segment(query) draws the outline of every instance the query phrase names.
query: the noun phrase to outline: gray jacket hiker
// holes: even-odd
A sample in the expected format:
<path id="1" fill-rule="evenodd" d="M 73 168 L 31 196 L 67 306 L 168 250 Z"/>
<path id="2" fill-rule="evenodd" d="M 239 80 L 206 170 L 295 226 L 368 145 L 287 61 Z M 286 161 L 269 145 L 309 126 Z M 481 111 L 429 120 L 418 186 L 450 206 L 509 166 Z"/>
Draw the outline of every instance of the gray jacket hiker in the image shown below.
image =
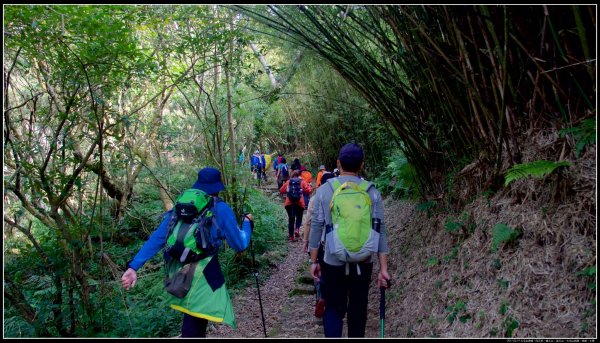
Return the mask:
<path id="1" fill-rule="evenodd" d="M 328 180 L 317 189 L 317 193 L 311 202 L 315 203 L 312 215 L 309 242 L 310 252 L 311 274 L 315 280 L 319 280 L 320 288 L 324 302 L 323 325 L 325 337 L 342 337 L 345 317 L 347 325 L 347 337 L 365 337 L 369 292 L 374 265 L 372 261 L 373 255 L 377 255 L 379 263 L 379 271 L 377 275 L 377 286 L 382 289 L 388 288 L 390 278 L 387 265 L 388 257 L 387 237 L 384 228 L 383 202 L 380 193 L 375 187 L 358 177 L 360 171 L 364 166 L 364 154 L 361 146 L 355 143 L 349 143 L 340 148 L 337 163 L 342 170 L 340 176 Z M 318 261 L 319 249 L 322 237 L 326 237 L 323 261 Z M 340 194 L 335 199 L 333 209 L 330 204 L 334 194 Z M 337 221 L 332 224 L 332 211 L 336 211 L 333 217 Z M 322 232 L 332 229 L 326 236 Z M 366 205 L 370 206 L 370 213 L 366 210 Z M 368 237 L 364 237 L 368 227 Z"/>
<path id="2" fill-rule="evenodd" d="M 311 220 L 311 228 L 309 238 L 309 249 L 318 249 L 324 236 L 323 233 L 326 221 L 331 223 L 331 214 L 328 209 L 333 195 L 333 188 L 331 184 L 331 179 L 318 188 L 316 194 L 311 201 L 315 201 L 314 207 Z M 382 198 L 378 190 L 374 187 L 369 187 L 368 193 L 372 201 L 372 218 L 383 218 L 383 203 Z M 379 253 L 388 253 L 387 236 L 384 227 L 383 221 L 381 224 L 381 232 L 379 242 Z M 324 260 L 327 264 L 338 266 L 344 265 L 344 263 L 336 259 L 333 255 L 329 254 L 325 250 Z M 341 176 L 337 178 L 342 183 L 349 181 L 359 183 L 364 180 L 353 176 Z M 364 262 L 372 262 L 370 258 Z"/>

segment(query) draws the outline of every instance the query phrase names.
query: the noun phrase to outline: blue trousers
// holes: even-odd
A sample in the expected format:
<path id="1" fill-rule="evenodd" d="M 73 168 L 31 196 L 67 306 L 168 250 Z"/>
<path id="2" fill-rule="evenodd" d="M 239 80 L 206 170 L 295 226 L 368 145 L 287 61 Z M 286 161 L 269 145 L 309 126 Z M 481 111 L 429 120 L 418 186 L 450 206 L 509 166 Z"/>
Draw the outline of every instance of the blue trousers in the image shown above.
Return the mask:
<path id="1" fill-rule="evenodd" d="M 323 317 L 324 331 L 325 337 L 342 337 L 343 323 L 343 319 L 347 314 L 348 333 L 348 337 L 364 337 L 367 318 L 367 309 L 369 288 L 373 267 L 373 263 L 349 263 L 349 275 L 346 275 L 346 266 L 333 266 L 323 262 L 321 272 L 321 283 L 320 287 L 325 303 L 325 309 Z M 357 264 L 360 268 L 360 276 L 357 272 Z"/>

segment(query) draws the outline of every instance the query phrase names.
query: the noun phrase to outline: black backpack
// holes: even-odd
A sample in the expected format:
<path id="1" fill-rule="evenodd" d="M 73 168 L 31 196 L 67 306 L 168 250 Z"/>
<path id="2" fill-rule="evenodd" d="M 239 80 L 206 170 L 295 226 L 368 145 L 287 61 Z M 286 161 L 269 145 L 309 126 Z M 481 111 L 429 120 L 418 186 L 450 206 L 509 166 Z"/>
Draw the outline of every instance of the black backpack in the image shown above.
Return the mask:
<path id="1" fill-rule="evenodd" d="M 295 177 L 290 179 L 288 186 L 287 193 L 287 197 L 293 202 L 299 201 L 301 198 L 303 194 L 301 186 L 301 178 L 297 177 Z"/>

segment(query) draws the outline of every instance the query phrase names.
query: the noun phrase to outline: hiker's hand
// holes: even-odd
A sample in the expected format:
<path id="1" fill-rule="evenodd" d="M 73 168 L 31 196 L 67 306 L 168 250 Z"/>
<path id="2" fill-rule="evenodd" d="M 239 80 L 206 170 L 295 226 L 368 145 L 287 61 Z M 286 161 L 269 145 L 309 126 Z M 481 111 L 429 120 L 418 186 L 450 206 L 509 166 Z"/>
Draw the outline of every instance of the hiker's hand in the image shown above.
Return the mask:
<path id="1" fill-rule="evenodd" d="M 251 232 L 252 234 L 254 229 L 253 215 L 249 213 L 245 213 L 247 214 L 244 214 L 244 221 L 248 220 L 250 224 Z"/>
<path id="2" fill-rule="evenodd" d="M 312 276 L 314 280 L 319 281 L 321 276 L 320 267 L 319 263 L 313 263 L 310 268 L 311 276 Z"/>
<path id="3" fill-rule="evenodd" d="M 137 275 L 136 271 L 131 268 L 128 268 L 121 278 L 123 287 L 127 290 L 128 290 L 134 286 L 137 280 Z"/>
<path id="4" fill-rule="evenodd" d="M 387 271 L 388 270 L 380 270 L 378 276 L 378 288 L 382 288 L 382 287 L 387 289 L 389 286 L 388 280 L 392 279 Z"/>
<path id="5" fill-rule="evenodd" d="M 309 250 L 308 249 L 308 240 L 304 240 L 303 249 L 306 254 Z"/>

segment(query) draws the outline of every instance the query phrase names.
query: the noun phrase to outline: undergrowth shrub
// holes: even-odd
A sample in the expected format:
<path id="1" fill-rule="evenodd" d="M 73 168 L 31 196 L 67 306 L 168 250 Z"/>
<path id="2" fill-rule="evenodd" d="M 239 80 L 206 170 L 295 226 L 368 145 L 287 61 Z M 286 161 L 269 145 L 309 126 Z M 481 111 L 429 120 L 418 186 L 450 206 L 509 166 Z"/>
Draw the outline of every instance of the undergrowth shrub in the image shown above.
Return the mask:
<path id="1" fill-rule="evenodd" d="M 373 180 L 378 190 L 384 195 L 390 195 L 396 199 L 405 198 L 415 200 L 421 196 L 418 180 L 415 169 L 408 161 L 402 150 L 396 150 L 392 155 L 387 158 L 387 165 L 383 171 Z"/>
<path id="2" fill-rule="evenodd" d="M 506 225 L 502 223 L 497 223 L 493 230 L 492 237 L 492 243 L 491 248 L 492 252 L 496 252 L 500 246 L 504 243 L 511 244 L 515 242 L 522 236 L 523 232 L 520 228 L 513 229 Z"/>
<path id="3" fill-rule="evenodd" d="M 592 144 L 596 142 L 596 120 L 593 118 L 589 118 L 584 120 L 583 120 L 579 126 L 575 126 L 559 130 L 559 136 L 563 138 L 568 135 L 572 135 L 572 136 L 575 141 L 576 145 L 575 150 L 575 155 L 577 159 L 586 145 Z"/>

